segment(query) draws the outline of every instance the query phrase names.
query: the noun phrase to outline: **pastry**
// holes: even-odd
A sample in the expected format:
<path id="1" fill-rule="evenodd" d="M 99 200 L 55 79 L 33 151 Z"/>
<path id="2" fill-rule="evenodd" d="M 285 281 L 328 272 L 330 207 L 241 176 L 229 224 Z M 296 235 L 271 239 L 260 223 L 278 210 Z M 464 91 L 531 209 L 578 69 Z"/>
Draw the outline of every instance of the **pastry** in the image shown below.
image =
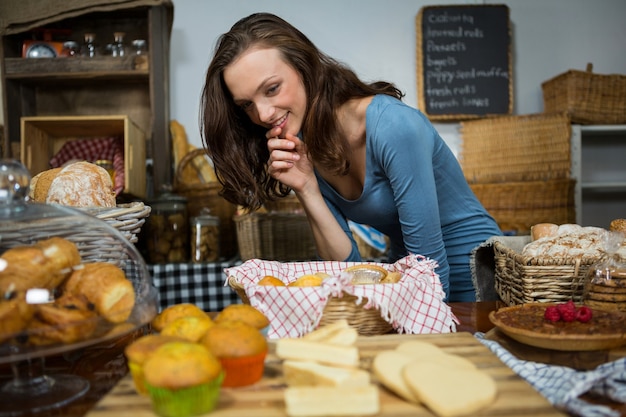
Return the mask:
<path id="1" fill-rule="evenodd" d="M 163 335 L 179 337 L 192 342 L 198 342 L 214 324 L 210 317 L 208 315 L 204 315 L 203 317 L 189 316 L 180 317 L 168 323 L 160 332 Z"/>
<path id="2" fill-rule="evenodd" d="M 253 306 L 246 304 L 230 304 L 221 311 L 215 319 L 215 323 L 219 323 L 225 321 L 241 321 L 259 330 L 266 328 L 270 323 L 266 316 Z"/>
<path id="3" fill-rule="evenodd" d="M 239 321 L 220 321 L 209 329 L 200 342 L 210 350 L 220 361 L 225 371 L 225 378 L 223 385 L 227 387 L 235 387 L 251 385 L 261 379 L 264 369 L 264 362 L 268 349 L 267 341 L 258 329 Z"/>
<path id="4" fill-rule="evenodd" d="M 27 328 L 34 314 L 34 305 L 26 303 L 24 292 L 15 292 L 11 294 L 10 299 L 0 298 L 0 344 L 14 337 Z"/>
<path id="5" fill-rule="evenodd" d="M 177 318 L 189 316 L 200 317 L 200 318 L 208 316 L 202 309 L 191 303 L 181 303 L 179 304 L 171 305 L 162 310 L 152 321 L 152 327 L 157 331 L 161 331 L 168 323 L 177 319 Z"/>
<path id="6" fill-rule="evenodd" d="M 75 294 L 83 294 L 94 305 L 97 312 L 108 321 L 114 323 L 120 323 L 126 321 L 134 308 L 135 296 L 133 285 L 126 277 L 124 272 L 118 266 L 105 262 L 85 263 L 74 269 L 71 275 L 65 282 L 64 291 Z"/>
<path id="7" fill-rule="evenodd" d="M 79 295 L 64 295 L 51 304 L 41 304 L 37 305 L 32 323 L 28 326 L 28 343 L 36 345 L 47 345 L 57 343 L 69 344 L 88 339 L 94 332 L 98 324 L 98 318 L 87 299 L 83 296 Z"/>
<path id="8" fill-rule="evenodd" d="M 220 362 L 209 351 L 206 347 L 196 343 L 175 341 L 164 344 L 155 350 L 143 364 L 143 369 L 145 380 L 145 385 L 150 397 L 154 409 L 157 415 L 171 417 L 185 417 L 195 415 L 207 414 L 214 409 L 218 399 L 223 376 L 223 372 Z"/>
<path id="9" fill-rule="evenodd" d="M 148 334 L 134 341 L 123 350 L 128 361 L 128 365 L 136 390 L 141 394 L 147 394 L 147 390 L 145 386 L 145 380 L 143 370 L 143 365 L 146 361 L 158 348 L 166 343 L 185 340 L 174 336 L 166 336 L 158 334 Z"/>

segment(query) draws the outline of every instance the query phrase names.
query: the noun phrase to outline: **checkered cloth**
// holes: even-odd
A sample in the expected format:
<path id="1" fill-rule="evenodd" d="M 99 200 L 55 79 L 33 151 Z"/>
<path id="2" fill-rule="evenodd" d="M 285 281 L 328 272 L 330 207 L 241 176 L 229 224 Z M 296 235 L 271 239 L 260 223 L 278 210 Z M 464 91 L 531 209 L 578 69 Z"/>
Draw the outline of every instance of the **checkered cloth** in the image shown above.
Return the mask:
<path id="1" fill-rule="evenodd" d="M 205 311 L 210 312 L 218 312 L 230 304 L 242 303 L 235 290 L 223 285 L 224 279 L 224 269 L 239 264 L 240 260 L 235 262 L 206 263 L 198 264 L 154 264 L 148 265 L 149 272 L 152 277 L 153 284 L 159 291 L 160 308 L 163 309 L 173 304 L 186 303 L 193 303 Z"/>
<path id="2" fill-rule="evenodd" d="M 341 297 L 344 292 L 356 296 L 358 305 L 362 302 L 362 296 L 368 299 L 365 309 L 374 308 L 380 310 L 381 316 L 393 326 L 399 333 L 446 333 L 456 330 L 455 319 L 449 306 L 443 302 L 444 295 L 438 275 L 434 272 L 436 262 L 417 255 L 410 255 L 392 264 L 372 263 L 403 274 L 402 281 L 392 285 L 351 285 L 351 274 L 341 272 L 346 268 L 357 263 L 332 261 L 322 262 L 282 263 L 274 261 L 250 260 L 239 266 L 225 269 L 226 275 L 235 279 L 244 289 L 252 305 L 265 314 L 271 322 L 271 328 L 268 334 L 269 338 L 297 337 L 309 332 L 319 324 L 325 307 L 331 297 Z M 288 283 L 303 275 L 323 271 L 332 276 L 324 280 L 322 286 L 310 287 L 284 287 L 257 285 L 258 281 L 265 275 L 272 275 Z"/>
<path id="3" fill-rule="evenodd" d="M 102 138 L 82 139 L 66 142 L 57 153 L 51 159 L 49 163 L 52 168 L 60 167 L 67 162 L 75 159 L 93 162 L 100 160 L 108 160 L 112 161 L 115 172 L 115 180 L 114 189 L 117 196 L 123 191 L 125 183 L 124 158 L 124 142 L 123 137 L 100 137 Z"/>
<path id="4" fill-rule="evenodd" d="M 557 408 L 573 415 L 587 417 L 619 417 L 620 413 L 606 406 L 590 404 L 578 397 L 587 392 L 606 397 L 614 401 L 622 403 L 626 402 L 626 358 L 603 364 L 590 371 L 577 371 L 571 368 L 520 360 L 513 355 L 497 342 L 485 339 L 484 333 L 475 333 L 476 338 L 489 348 L 503 362 L 517 374 L 528 382 L 552 404 Z"/>

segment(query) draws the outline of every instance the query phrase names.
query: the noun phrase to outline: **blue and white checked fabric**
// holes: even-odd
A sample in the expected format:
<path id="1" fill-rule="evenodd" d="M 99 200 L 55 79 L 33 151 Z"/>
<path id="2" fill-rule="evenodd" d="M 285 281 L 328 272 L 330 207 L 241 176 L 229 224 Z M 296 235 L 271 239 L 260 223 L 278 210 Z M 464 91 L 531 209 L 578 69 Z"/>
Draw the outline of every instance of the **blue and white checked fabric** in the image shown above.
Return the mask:
<path id="1" fill-rule="evenodd" d="M 153 285 L 158 289 L 160 309 L 164 309 L 170 305 L 182 303 L 191 303 L 208 312 L 218 312 L 230 304 L 241 303 L 241 299 L 233 289 L 224 285 L 225 279 L 224 269 L 237 265 L 241 262 L 231 262 L 205 263 L 199 264 L 190 263 L 170 264 L 159 264 L 147 265 L 152 278 Z"/>
<path id="2" fill-rule="evenodd" d="M 606 406 L 591 404 L 578 397 L 585 393 L 591 393 L 609 398 L 614 401 L 624 403 L 626 399 L 626 358 L 603 364 L 590 371 L 579 371 L 563 366 L 557 366 L 522 360 L 517 358 L 497 342 L 485 339 L 483 333 L 477 332 L 474 336 L 490 349 L 497 357 L 517 374 L 528 382 L 552 404 L 557 408 L 567 412 L 571 415 L 586 417 L 619 417 L 621 413 Z"/>

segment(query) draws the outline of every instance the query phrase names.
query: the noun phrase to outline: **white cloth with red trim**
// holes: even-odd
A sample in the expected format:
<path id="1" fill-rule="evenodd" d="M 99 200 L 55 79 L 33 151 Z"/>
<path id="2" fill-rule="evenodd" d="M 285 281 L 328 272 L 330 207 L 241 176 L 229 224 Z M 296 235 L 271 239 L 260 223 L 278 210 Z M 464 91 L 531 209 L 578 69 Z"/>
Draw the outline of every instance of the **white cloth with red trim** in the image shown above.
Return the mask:
<path id="1" fill-rule="evenodd" d="M 271 324 L 268 338 L 299 337 L 316 328 L 320 321 L 325 307 L 331 297 L 340 297 L 345 293 L 358 297 L 356 303 L 361 304 L 363 296 L 369 301 L 362 307 L 379 309 L 382 318 L 391 324 L 398 333 L 447 333 L 455 331 L 458 321 L 447 304 L 443 301 L 444 294 L 438 275 L 434 271 L 437 263 L 420 255 L 410 255 L 392 264 L 387 264 L 372 262 L 367 263 L 381 266 L 391 272 L 395 271 L 403 273 L 402 279 L 396 284 L 362 285 L 351 285 L 351 274 L 341 272 L 357 262 L 322 261 L 283 263 L 277 261 L 249 260 L 238 266 L 224 269 L 228 280 L 231 276 L 243 288 L 252 305 L 267 316 Z M 287 284 L 306 274 L 312 274 L 317 272 L 327 272 L 331 277 L 325 279 L 321 286 L 311 287 L 290 287 L 258 285 L 257 282 L 266 275 L 275 276 Z"/>

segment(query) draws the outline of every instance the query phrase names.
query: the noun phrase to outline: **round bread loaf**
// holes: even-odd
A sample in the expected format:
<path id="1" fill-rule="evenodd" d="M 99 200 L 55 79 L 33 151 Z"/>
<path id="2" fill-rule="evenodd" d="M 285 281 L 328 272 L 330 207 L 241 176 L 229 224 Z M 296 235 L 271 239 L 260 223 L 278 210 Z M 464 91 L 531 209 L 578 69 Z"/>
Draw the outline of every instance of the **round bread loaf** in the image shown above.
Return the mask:
<path id="1" fill-rule="evenodd" d="M 116 195 L 110 175 L 104 168 L 88 162 L 81 161 L 70 164 L 61 170 L 52 181 L 48 190 L 45 202 L 50 203 L 76 207 L 116 207 Z M 37 189 L 42 181 L 41 177 L 35 182 L 36 188 L 33 193 L 37 194 Z"/>
<path id="2" fill-rule="evenodd" d="M 62 169 L 60 166 L 59 168 L 55 168 L 44 171 L 34 176 L 31 180 L 29 194 L 30 198 L 36 202 L 45 203 L 47 198 L 48 191 L 53 180 L 58 174 Z"/>
<path id="3" fill-rule="evenodd" d="M 610 231 L 620 232 L 626 234 L 626 219 L 615 219 L 611 221 L 610 226 Z"/>

